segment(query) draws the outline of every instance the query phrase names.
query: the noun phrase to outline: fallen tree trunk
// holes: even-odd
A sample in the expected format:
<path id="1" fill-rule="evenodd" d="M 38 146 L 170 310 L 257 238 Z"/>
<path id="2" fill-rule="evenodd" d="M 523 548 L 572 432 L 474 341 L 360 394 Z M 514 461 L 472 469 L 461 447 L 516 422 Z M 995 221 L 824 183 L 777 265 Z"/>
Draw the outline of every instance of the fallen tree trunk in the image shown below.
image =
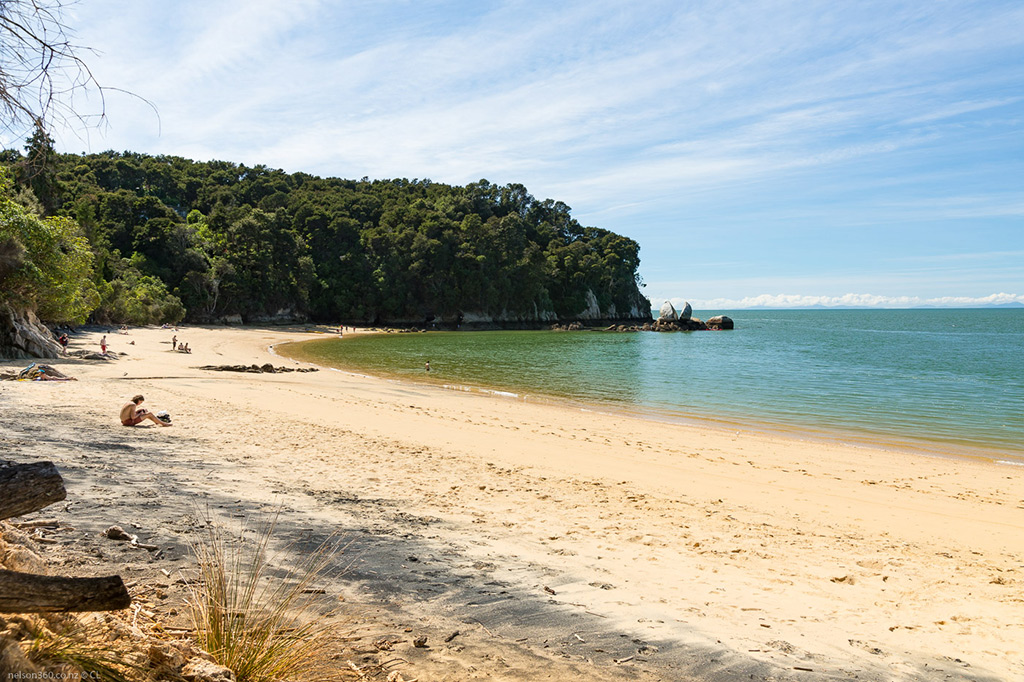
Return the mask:
<path id="1" fill-rule="evenodd" d="M 88 578 L 74 578 L 38 575 L 4 570 L 0 570 L 0 613 L 84 612 L 117 610 L 127 608 L 131 603 L 131 598 L 120 576 Z"/>
<path id="2" fill-rule="evenodd" d="M 0 520 L 16 517 L 42 509 L 51 504 L 66 499 L 66 492 L 62 478 L 52 462 L 38 462 L 27 464 L 21 464 L 0 468 Z"/>

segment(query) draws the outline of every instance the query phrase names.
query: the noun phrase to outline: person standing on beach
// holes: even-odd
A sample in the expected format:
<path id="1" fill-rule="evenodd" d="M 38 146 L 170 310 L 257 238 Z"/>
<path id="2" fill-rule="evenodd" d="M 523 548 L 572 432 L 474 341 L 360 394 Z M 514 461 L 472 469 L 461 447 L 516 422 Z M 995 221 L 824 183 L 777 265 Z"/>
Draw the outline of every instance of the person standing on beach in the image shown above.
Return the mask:
<path id="1" fill-rule="evenodd" d="M 107 352 L 107 346 L 106 335 L 103 335 L 100 341 L 101 348 L 101 352 L 104 356 Z"/>
<path id="2" fill-rule="evenodd" d="M 176 335 L 172 337 L 172 350 L 176 350 L 177 348 L 177 339 Z"/>

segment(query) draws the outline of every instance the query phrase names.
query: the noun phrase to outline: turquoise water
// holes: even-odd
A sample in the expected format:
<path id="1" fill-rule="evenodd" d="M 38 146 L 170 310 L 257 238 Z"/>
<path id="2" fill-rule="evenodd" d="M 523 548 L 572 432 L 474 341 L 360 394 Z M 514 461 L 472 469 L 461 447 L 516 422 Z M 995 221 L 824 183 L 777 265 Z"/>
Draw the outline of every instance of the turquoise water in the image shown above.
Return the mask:
<path id="1" fill-rule="evenodd" d="M 504 332 L 440 332 L 367 336 L 306 342 L 298 352 L 304 358 L 330 366 L 451 385 L 493 388 L 527 398 L 552 397 L 624 408 L 662 418 L 709 419 L 743 426 L 791 429 L 844 439 L 869 440 L 954 451 L 993 450 L 1015 459 L 1024 458 L 1024 310 L 890 310 L 732 311 L 735 331 L 679 333 L 627 333 L 526 331 Z M 427 375 L 423 364 L 429 360 L 432 371 Z"/>

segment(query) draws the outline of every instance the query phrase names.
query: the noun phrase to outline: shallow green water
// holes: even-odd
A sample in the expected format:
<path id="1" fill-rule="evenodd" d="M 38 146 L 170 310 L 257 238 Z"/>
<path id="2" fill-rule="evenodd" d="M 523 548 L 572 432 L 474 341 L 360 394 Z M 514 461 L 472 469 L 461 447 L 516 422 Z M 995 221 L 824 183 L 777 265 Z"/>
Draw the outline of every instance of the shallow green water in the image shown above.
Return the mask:
<path id="1" fill-rule="evenodd" d="M 927 310 L 817 311 L 733 311 L 737 329 L 731 332 L 631 333 L 524 331 L 506 332 L 434 332 L 423 334 L 395 334 L 312 341 L 286 351 L 321 364 L 368 373 L 461 386 L 487 387 L 526 398 L 545 396 L 623 407 L 661 417 L 716 419 L 747 425 L 811 430 L 842 438 L 859 437 L 938 445 L 945 449 L 994 449 L 1014 458 L 1024 457 L 1024 310 Z M 423 367 L 428 360 L 432 369 L 428 376 Z"/>

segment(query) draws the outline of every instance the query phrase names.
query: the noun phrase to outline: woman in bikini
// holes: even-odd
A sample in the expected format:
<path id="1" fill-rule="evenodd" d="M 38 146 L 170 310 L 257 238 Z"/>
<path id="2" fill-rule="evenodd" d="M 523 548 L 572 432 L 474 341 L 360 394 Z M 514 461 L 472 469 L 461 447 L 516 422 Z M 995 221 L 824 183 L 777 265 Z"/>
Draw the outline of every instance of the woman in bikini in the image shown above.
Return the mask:
<path id="1" fill-rule="evenodd" d="M 140 394 L 135 396 L 121 408 L 120 417 L 122 425 L 127 426 L 134 426 L 148 419 L 161 426 L 171 426 L 171 424 L 162 421 L 146 409 L 138 406 L 144 401 L 144 397 Z"/>

